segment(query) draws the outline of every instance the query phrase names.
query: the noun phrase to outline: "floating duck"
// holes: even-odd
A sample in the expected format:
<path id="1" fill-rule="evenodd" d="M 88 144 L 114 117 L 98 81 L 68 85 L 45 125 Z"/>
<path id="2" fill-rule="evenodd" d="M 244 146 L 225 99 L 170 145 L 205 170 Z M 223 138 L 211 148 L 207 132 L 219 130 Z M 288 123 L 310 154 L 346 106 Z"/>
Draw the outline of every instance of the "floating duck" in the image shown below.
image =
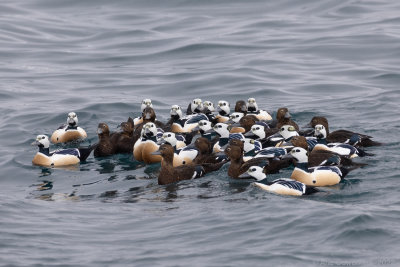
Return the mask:
<path id="1" fill-rule="evenodd" d="M 306 149 L 298 147 L 294 147 L 285 157 L 286 158 L 290 157 L 294 159 L 296 163 L 293 171 L 290 177 L 307 185 L 318 186 L 328 186 L 335 185 L 341 182 L 351 169 L 347 169 L 341 166 L 322 166 L 309 168 L 308 163 L 308 153 Z"/>
<path id="2" fill-rule="evenodd" d="M 257 104 L 255 98 L 249 98 L 246 105 L 247 105 L 247 114 L 252 114 L 256 116 L 257 118 L 258 119 L 264 121 L 271 121 L 272 119 L 272 117 L 267 111 L 259 109 Z"/>
<path id="3" fill-rule="evenodd" d="M 219 100 L 217 106 L 217 110 L 218 114 L 216 115 L 217 123 L 223 123 L 227 122 L 230 118 L 230 106 L 229 102 L 224 100 Z"/>
<path id="4" fill-rule="evenodd" d="M 378 146 L 382 145 L 382 143 L 371 140 L 372 137 L 367 135 L 354 132 L 346 130 L 337 130 L 333 132 L 330 133 L 329 130 L 328 120 L 324 117 L 320 116 L 314 116 L 310 122 L 307 126 L 310 127 L 315 128 L 315 126 L 319 124 L 324 126 L 326 130 L 326 138 L 328 143 L 348 143 L 354 146 L 364 146 L 362 147 Z M 353 143 L 349 140 L 355 135 L 359 136 L 359 138 L 356 143 Z"/>
<path id="5" fill-rule="evenodd" d="M 78 118 L 75 112 L 69 112 L 67 118 L 67 124 L 65 124 L 61 126 L 55 131 L 53 133 L 51 137 L 51 142 L 54 143 L 64 143 L 72 141 L 81 140 L 85 139 L 87 136 L 87 132 L 86 134 L 85 130 L 78 126 Z"/>
<path id="6" fill-rule="evenodd" d="M 189 103 L 187 110 L 186 115 L 197 114 L 195 113 L 200 113 L 202 112 L 204 107 L 201 99 L 197 98 L 198 99 L 194 99 L 191 103 Z"/>
<path id="7" fill-rule="evenodd" d="M 140 138 L 136 141 L 134 145 L 133 152 L 134 158 L 138 161 L 142 161 L 146 163 L 155 163 L 161 161 L 161 157 L 153 154 L 152 153 L 158 150 L 159 146 L 157 143 L 157 135 L 159 134 L 158 130 L 156 126 L 153 122 L 147 122 L 142 128 Z"/>
<path id="8" fill-rule="evenodd" d="M 183 116 L 182 109 L 177 105 L 173 105 L 170 112 L 171 118 L 168 124 L 171 125 L 171 132 L 178 133 L 190 133 L 198 126 L 198 122 L 202 120 L 208 120 L 208 117 L 204 114 L 194 114 L 190 116 L 184 117 Z"/>
<path id="9" fill-rule="evenodd" d="M 61 149 L 50 152 L 49 149 L 50 142 L 48 136 L 44 135 L 38 135 L 32 145 L 37 145 L 39 148 L 39 150 L 34 157 L 32 161 L 34 165 L 50 167 L 55 167 L 72 165 L 77 164 L 81 162 L 86 160 L 95 146 L 91 146 L 87 148 L 79 148 Z"/>
<path id="10" fill-rule="evenodd" d="M 292 179 L 286 178 L 280 178 L 269 182 L 266 175 L 261 167 L 257 166 L 251 166 L 246 173 L 252 178 L 257 180 L 254 185 L 266 191 L 277 194 L 282 195 L 300 196 L 305 195 L 309 195 L 320 191 L 313 186 L 308 186 L 298 181 Z M 239 178 L 243 178 L 245 179 L 250 178 L 246 174 L 242 174 Z"/>
<path id="11" fill-rule="evenodd" d="M 169 184 L 183 180 L 188 180 L 204 176 L 205 172 L 204 168 L 200 165 L 192 165 L 192 164 L 175 167 L 173 165 L 174 150 L 172 146 L 168 144 L 162 144 L 157 151 L 152 152 L 152 156 L 162 157 L 161 166 L 158 178 L 158 184 L 163 185 Z"/>
<path id="12" fill-rule="evenodd" d="M 97 132 L 99 140 L 94 151 L 94 156 L 97 157 L 101 157 L 113 155 L 116 153 L 117 149 L 115 144 L 111 140 L 111 136 L 109 128 L 107 124 L 105 123 L 99 123 L 98 125 Z"/>

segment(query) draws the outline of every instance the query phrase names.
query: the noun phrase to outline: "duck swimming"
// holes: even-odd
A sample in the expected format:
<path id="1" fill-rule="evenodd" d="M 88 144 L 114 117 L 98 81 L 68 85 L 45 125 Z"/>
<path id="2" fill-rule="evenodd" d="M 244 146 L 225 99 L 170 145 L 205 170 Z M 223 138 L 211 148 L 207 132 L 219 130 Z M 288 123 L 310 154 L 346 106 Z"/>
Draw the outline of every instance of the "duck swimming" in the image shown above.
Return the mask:
<path id="1" fill-rule="evenodd" d="M 151 152 L 155 156 L 162 157 L 161 164 L 161 168 L 158 177 L 158 185 L 164 185 L 169 184 L 183 180 L 188 180 L 198 178 L 204 176 L 205 172 L 204 168 L 200 165 L 183 165 L 176 167 L 173 166 L 174 151 L 172 146 L 168 144 L 162 144 L 157 151 Z"/>
<path id="2" fill-rule="evenodd" d="M 258 181 L 253 184 L 266 191 L 277 194 L 282 195 L 300 196 L 305 195 L 309 195 L 320 191 L 313 186 L 309 186 L 305 184 L 295 180 L 287 178 L 281 178 L 271 181 L 271 182 L 267 180 L 267 177 L 262 168 L 258 166 L 251 166 L 246 173 Z M 246 174 L 242 174 L 239 178 L 243 178 L 245 179 L 250 178 Z"/>
<path id="3" fill-rule="evenodd" d="M 32 161 L 34 165 L 50 167 L 55 167 L 72 165 L 77 164 L 81 162 L 86 160 L 95 146 L 91 146 L 87 148 L 79 148 L 61 149 L 50 152 L 49 149 L 50 142 L 48 137 L 45 135 L 38 135 L 32 145 L 37 145 L 39 148 L 39 150 L 34 157 Z"/>
<path id="4" fill-rule="evenodd" d="M 51 142 L 54 143 L 64 143 L 72 141 L 81 140 L 85 139 L 87 136 L 87 132 L 86 134 L 85 130 L 78 126 L 78 118 L 75 112 L 69 112 L 67 118 L 67 124 L 62 125 L 55 131 L 53 133 L 51 137 Z"/>

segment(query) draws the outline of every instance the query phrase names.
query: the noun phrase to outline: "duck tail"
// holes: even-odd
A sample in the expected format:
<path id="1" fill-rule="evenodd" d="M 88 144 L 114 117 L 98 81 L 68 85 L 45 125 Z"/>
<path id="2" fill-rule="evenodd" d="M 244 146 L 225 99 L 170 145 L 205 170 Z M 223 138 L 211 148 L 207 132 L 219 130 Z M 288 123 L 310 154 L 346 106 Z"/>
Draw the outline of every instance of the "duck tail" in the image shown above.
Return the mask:
<path id="1" fill-rule="evenodd" d="M 306 189 L 304 195 L 310 195 L 316 193 L 321 191 L 316 188 L 317 187 L 311 186 L 306 186 Z"/>
<path id="2" fill-rule="evenodd" d="M 342 174 L 341 177 L 342 179 L 346 177 L 350 171 L 354 170 L 358 168 L 359 168 L 359 166 L 355 166 L 347 167 L 340 166 L 339 168 Z"/>
<path id="3" fill-rule="evenodd" d="M 341 157 L 341 163 L 342 165 L 347 167 L 349 166 L 353 166 L 358 168 L 361 167 L 366 166 L 369 164 L 363 163 L 354 162 L 352 159 L 345 157 Z"/>
<path id="4" fill-rule="evenodd" d="M 97 143 L 93 145 L 91 145 L 88 147 L 83 147 L 79 148 L 80 157 L 79 158 L 81 162 L 86 160 L 94 149 L 96 148 L 98 144 Z"/>
<path id="5" fill-rule="evenodd" d="M 374 156 L 374 154 L 365 152 L 364 150 L 360 148 L 356 148 L 358 152 L 357 154 L 359 157 L 370 156 Z"/>
<path id="6" fill-rule="evenodd" d="M 363 138 L 360 143 L 363 147 L 379 146 L 382 146 L 383 144 L 384 143 L 374 141 L 369 138 Z"/>

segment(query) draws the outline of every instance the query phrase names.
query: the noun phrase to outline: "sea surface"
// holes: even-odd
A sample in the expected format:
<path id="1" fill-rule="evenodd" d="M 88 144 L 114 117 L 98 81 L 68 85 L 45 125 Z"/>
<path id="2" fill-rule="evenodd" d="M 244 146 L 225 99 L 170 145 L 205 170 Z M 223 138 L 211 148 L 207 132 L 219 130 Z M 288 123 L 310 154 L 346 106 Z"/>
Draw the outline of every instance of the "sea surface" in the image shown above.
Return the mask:
<path id="1" fill-rule="evenodd" d="M 1 0 L 0 8 L 0 266 L 400 266 L 400 166 L 399 162 L 400 94 L 400 0 L 315 0 L 249 1 L 227 0 L 144 0 L 140 1 L 38 0 L 23 1 Z M 38 148 L 30 145 L 38 134 L 50 134 L 65 121 L 68 112 L 75 111 L 88 136 L 81 146 L 97 143 L 96 129 L 99 122 L 106 122 L 114 132 L 121 121 L 140 115 L 140 101 L 151 97 L 159 121 L 167 121 L 171 105 L 177 104 L 185 108 L 194 97 L 212 101 L 225 100 L 232 102 L 254 96 L 261 108 L 275 114 L 279 107 L 288 107 L 295 121 L 302 127 L 319 114 L 328 118 L 331 130 L 348 129 L 370 135 L 385 145 L 366 149 L 373 155 L 355 160 L 369 165 L 353 171 L 339 185 L 322 189 L 320 193 L 304 197 L 287 197 L 270 194 L 253 186 L 250 181 L 238 181 L 227 177 L 227 166 L 200 179 L 163 186 L 157 184 L 158 164 L 148 165 L 135 161 L 130 154 L 95 159 L 92 154 L 86 162 L 72 168 L 45 168 L 32 165 L 31 161 Z M 291 168 L 269 178 L 290 177 Z"/>

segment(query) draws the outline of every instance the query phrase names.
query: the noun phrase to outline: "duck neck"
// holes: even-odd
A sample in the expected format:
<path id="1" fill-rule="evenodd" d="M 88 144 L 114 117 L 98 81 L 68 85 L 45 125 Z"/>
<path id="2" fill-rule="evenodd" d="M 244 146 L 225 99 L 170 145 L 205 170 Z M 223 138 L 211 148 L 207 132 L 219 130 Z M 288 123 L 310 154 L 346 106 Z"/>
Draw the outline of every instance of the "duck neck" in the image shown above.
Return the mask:
<path id="1" fill-rule="evenodd" d="M 296 163 L 296 168 L 298 168 L 304 171 L 308 171 L 308 164 L 307 162 L 304 162 L 300 163 Z"/>
<path id="2" fill-rule="evenodd" d="M 219 140 L 219 146 L 222 147 L 226 145 L 227 143 L 228 145 L 229 139 L 230 138 L 225 137 L 221 137 Z"/>
<path id="3" fill-rule="evenodd" d="M 43 146 L 39 146 L 39 152 L 48 156 L 49 156 L 50 152 L 49 154 L 49 148 L 44 148 Z"/>
<path id="4" fill-rule="evenodd" d="M 327 142 L 326 138 L 319 138 L 317 137 L 318 144 L 328 145 L 327 144 Z"/>

